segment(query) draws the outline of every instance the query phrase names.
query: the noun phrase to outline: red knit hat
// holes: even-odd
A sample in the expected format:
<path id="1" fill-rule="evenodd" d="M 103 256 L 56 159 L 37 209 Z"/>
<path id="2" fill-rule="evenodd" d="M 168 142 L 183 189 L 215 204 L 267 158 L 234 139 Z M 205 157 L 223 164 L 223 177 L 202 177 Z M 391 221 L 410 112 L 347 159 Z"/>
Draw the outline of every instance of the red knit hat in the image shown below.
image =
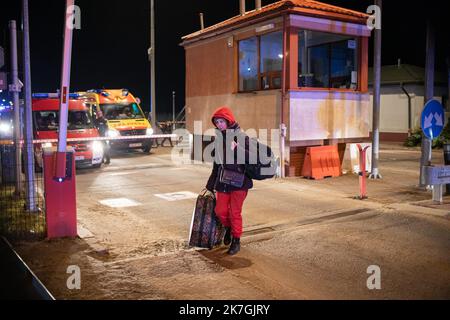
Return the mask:
<path id="1" fill-rule="evenodd" d="M 212 122 L 215 127 L 214 119 L 217 118 L 222 118 L 228 121 L 229 125 L 230 126 L 235 124 L 236 122 L 233 114 L 230 108 L 225 106 L 217 109 L 214 113 L 212 117 Z"/>

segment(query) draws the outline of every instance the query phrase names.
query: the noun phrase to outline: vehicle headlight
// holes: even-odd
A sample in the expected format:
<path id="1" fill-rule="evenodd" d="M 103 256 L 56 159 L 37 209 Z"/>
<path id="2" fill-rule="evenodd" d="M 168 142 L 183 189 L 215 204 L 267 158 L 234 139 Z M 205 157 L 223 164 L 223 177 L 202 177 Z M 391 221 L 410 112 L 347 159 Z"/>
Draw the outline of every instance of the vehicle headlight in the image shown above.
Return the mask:
<path id="1" fill-rule="evenodd" d="M 12 128 L 10 124 L 6 123 L 1 123 L 0 126 L 0 132 L 5 133 L 3 134 L 8 134 L 12 132 Z"/>
<path id="2" fill-rule="evenodd" d="M 94 141 L 92 147 L 93 153 L 95 154 L 99 154 L 103 153 L 103 145 L 101 141 Z"/>
<path id="3" fill-rule="evenodd" d="M 52 143 L 49 142 L 47 143 L 42 144 L 42 148 L 51 148 L 53 146 Z"/>
<path id="4" fill-rule="evenodd" d="M 146 132 L 146 135 L 150 136 L 154 134 L 154 130 L 152 128 L 148 128 Z"/>
<path id="5" fill-rule="evenodd" d="M 109 129 L 107 132 L 107 136 L 113 138 L 120 136 L 120 132 L 118 130 L 114 129 Z"/>

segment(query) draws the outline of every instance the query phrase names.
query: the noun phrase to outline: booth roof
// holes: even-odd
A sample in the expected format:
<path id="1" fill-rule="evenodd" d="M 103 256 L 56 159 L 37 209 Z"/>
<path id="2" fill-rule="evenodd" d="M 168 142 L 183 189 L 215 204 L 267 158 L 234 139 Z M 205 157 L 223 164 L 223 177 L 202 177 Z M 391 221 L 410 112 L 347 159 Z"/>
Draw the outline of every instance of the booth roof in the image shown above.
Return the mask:
<path id="1" fill-rule="evenodd" d="M 312 0 L 282 0 L 262 7 L 260 10 L 247 11 L 245 15 L 239 15 L 204 29 L 182 37 L 183 41 L 190 41 L 205 35 L 227 28 L 227 27 L 238 26 L 244 22 L 258 19 L 266 16 L 275 15 L 280 15 L 286 12 L 296 13 L 304 15 L 326 18 L 333 20 L 338 20 L 359 23 L 366 23 L 367 19 L 369 15 L 360 12 L 339 7 Z"/>

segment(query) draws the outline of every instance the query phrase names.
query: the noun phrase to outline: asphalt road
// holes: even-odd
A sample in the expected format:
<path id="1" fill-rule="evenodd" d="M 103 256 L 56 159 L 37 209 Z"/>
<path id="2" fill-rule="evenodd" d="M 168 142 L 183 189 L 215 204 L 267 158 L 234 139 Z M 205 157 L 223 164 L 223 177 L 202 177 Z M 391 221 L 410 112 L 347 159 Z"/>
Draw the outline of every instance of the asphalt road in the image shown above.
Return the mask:
<path id="1" fill-rule="evenodd" d="M 19 250 L 56 298 L 97 299 L 415 299 L 450 299 L 450 199 L 446 196 L 444 206 L 431 204 L 431 193 L 416 188 L 418 152 L 401 148 L 382 148 L 380 167 L 385 179 L 368 183 L 368 201 L 353 200 L 358 191 L 358 177 L 350 174 L 337 178 L 318 181 L 294 178 L 256 182 L 244 205 L 244 230 L 242 251 L 235 257 L 227 257 L 225 247 L 210 251 L 188 248 L 186 244 L 196 195 L 202 190 L 211 170 L 209 165 L 178 165 L 172 162 L 169 148 L 157 148 L 150 156 L 135 152 L 115 154 L 110 165 L 99 170 L 79 170 L 77 176 L 78 221 L 81 228 L 92 235 L 85 238 L 20 246 Z M 81 291 L 68 290 L 65 286 L 66 269 L 69 264 L 80 265 L 84 279 Z M 184 192 L 193 197 L 181 200 L 164 198 L 170 193 L 180 194 Z M 381 288 L 369 289 L 370 284 L 379 284 Z"/>

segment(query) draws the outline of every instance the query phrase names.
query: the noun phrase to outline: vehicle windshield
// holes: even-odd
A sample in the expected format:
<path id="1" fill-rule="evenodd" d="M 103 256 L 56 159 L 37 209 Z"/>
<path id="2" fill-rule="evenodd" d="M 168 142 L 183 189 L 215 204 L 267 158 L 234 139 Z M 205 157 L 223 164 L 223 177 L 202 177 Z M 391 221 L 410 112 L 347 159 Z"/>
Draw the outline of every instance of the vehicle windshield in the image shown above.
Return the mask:
<path id="1" fill-rule="evenodd" d="M 37 131 L 56 131 L 59 126 L 59 111 L 37 111 L 33 112 Z M 68 116 L 68 130 L 94 129 L 94 124 L 91 117 L 87 111 L 88 110 L 70 110 Z"/>
<path id="2" fill-rule="evenodd" d="M 144 119 L 145 117 L 142 112 L 137 103 L 133 103 L 129 104 L 102 104 L 101 109 L 106 119 L 111 120 L 136 119 Z"/>
<path id="3" fill-rule="evenodd" d="M 3 111 L 1 112 L 0 113 L 0 121 L 4 122 L 8 122 L 12 121 L 13 116 L 13 112 L 11 111 Z"/>

